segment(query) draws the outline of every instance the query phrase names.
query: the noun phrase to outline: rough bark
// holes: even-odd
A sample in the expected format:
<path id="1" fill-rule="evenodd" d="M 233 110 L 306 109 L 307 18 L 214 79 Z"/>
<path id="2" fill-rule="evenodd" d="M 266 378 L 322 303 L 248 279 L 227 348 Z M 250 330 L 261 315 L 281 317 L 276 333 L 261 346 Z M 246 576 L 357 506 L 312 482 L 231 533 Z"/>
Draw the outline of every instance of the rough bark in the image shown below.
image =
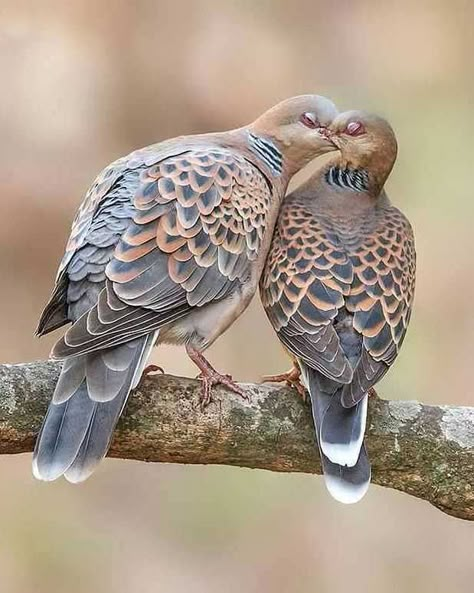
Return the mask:
<path id="1" fill-rule="evenodd" d="M 145 461 L 202 464 L 221 464 L 288 472 L 321 473 L 309 407 L 291 389 L 269 385 L 244 385 L 250 397 L 249 404 L 236 395 L 224 390 L 216 390 L 216 400 L 202 413 L 198 404 L 200 381 L 164 375 L 145 378 L 131 398 L 117 428 L 110 452 L 110 456 Z M 389 401 L 371 397 L 366 443 L 373 466 L 373 483 L 396 489 L 428 501 L 446 513 L 463 519 L 474 520 L 474 408 L 424 405 L 414 401 Z M 0 365 L 0 454 L 30 452 L 59 373 L 60 365 L 51 361 L 14 365 Z"/>

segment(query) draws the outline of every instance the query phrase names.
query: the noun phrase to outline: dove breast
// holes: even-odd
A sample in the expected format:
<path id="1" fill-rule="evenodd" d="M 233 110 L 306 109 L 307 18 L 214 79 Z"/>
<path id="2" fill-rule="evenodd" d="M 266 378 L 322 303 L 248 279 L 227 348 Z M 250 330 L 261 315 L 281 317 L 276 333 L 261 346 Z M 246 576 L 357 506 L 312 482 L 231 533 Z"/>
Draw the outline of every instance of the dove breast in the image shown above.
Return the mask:
<path id="1" fill-rule="evenodd" d="M 213 302 L 192 311 L 184 318 L 182 318 L 163 327 L 160 332 L 159 343 L 180 344 L 188 344 L 202 351 L 208 348 L 244 311 L 254 296 L 257 286 L 257 277 L 221 301 Z"/>

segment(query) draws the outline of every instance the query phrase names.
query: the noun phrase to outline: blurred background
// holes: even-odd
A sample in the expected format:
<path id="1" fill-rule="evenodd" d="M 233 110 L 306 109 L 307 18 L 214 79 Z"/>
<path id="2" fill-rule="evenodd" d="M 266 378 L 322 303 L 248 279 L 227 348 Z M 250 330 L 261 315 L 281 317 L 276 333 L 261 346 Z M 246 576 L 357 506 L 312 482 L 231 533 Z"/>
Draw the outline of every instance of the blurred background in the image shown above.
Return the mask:
<path id="1" fill-rule="evenodd" d="M 1 321 L 0 361 L 15 362 L 46 358 L 55 336 L 40 341 L 32 337 L 38 316 L 49 294 L 71 221 L 87 187 L 104 165 L 136 148 L 171 136 L 239 127 L 276 102 L 290 95 L 315 92 L 331 97 L 341 109 L 364 108 L 377 111 L 391 121 L 399 137 L 400 157 L 387 187 L 393 201 L 405 211 L 415 227 L 419 260 L 416 306 L 404 348 L 395 368 L 378 388 L 381 397 L 421 400 L 430 404 L 471 404 L 474 317 L 472 313 L 472 225 L 474 206 L 472 189 L 474 76 L 472 67 L 474 3 L 465 0 L 405 2 L 288 0 L 102 1 L 3 0 L 0 7 L 0 70 L 2 86 L 0 105 L 0 229 Z M 427 592 L 472 592 L 474 527 L 442 514 L 422 501 L 374 486 L 361 504 L 348 508 L 338 505 L 327 496 L 321 478 L 218 467 L 169 466 L 107 460 L 91 480 L 80 486 L 35 483 L 30 472 L 30 455 L 0 459 L 0 592 L 21 593 L 113 591 L 162 592 L 330 593 Z M 250 309 L 210 351 L 210 360 L 240 380 L 254 380 L 288 366 L 256 299 Z M 181 349 L 156 349 L 153 361 L 178 374 L 197 374 Z"/>

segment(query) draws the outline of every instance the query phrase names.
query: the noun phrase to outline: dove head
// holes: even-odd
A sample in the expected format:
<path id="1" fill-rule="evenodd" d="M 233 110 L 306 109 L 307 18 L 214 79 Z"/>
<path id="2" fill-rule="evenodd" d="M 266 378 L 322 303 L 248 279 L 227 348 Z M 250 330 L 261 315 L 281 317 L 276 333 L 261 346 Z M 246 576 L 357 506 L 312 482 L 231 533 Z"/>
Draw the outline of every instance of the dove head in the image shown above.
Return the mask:
<path id="1" fill-rule="evenodd" d="M 288 99 L 278 104 L 263 114 L 248 128 L 251 148 L 253 143 L 262 148 L 261 153 L 269 152 L 270 162 L 272 156 L 281 162 L 281 169 L 291 176 L 316 157 L 337 149 L 324 133 L 325 129 L 332 123 L 338 112 L 333 102 L 324 97 L 316 95 L 303 95 Z"/>
<path id="2" fill-rule="evenodd" d="M 344 169 L 360 171 L 367 177 L 367 189 L 373 193 L 379 194 L 394 165 L 397 154 L 397 141 L 393 129 L 387 121 L 379 116 L 361 111 L 349 111 L 340 114 L 327 129 L 328 138 L 337 146 L 341 153 L 339 165 Z"/>

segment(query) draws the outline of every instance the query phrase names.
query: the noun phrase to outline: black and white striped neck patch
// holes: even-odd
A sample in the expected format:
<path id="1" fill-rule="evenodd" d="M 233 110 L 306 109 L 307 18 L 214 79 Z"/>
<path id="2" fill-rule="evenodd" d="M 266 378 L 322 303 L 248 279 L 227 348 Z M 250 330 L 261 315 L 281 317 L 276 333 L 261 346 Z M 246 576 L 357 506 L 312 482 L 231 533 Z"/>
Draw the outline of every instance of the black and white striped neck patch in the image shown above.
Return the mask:
<path id="1" fill-rule="evenodd" d="M 249 132 L 249 144 L 254 153 L 262 159 L 272 171 L 275 175 L 280 175 L 283 167 L 283 155 L 273 142 L 265 138 L 261 137 Z"/>
<path id="2" fill-rule="evenodd" d="M 367 191 L 369 184 L 369 176 L 367 171 L 363 169 L 342 168 L 338 166 L 332 166 L 325 172 L 325 178 L 327 183 L 332 186 L 357 192 Z"/>

